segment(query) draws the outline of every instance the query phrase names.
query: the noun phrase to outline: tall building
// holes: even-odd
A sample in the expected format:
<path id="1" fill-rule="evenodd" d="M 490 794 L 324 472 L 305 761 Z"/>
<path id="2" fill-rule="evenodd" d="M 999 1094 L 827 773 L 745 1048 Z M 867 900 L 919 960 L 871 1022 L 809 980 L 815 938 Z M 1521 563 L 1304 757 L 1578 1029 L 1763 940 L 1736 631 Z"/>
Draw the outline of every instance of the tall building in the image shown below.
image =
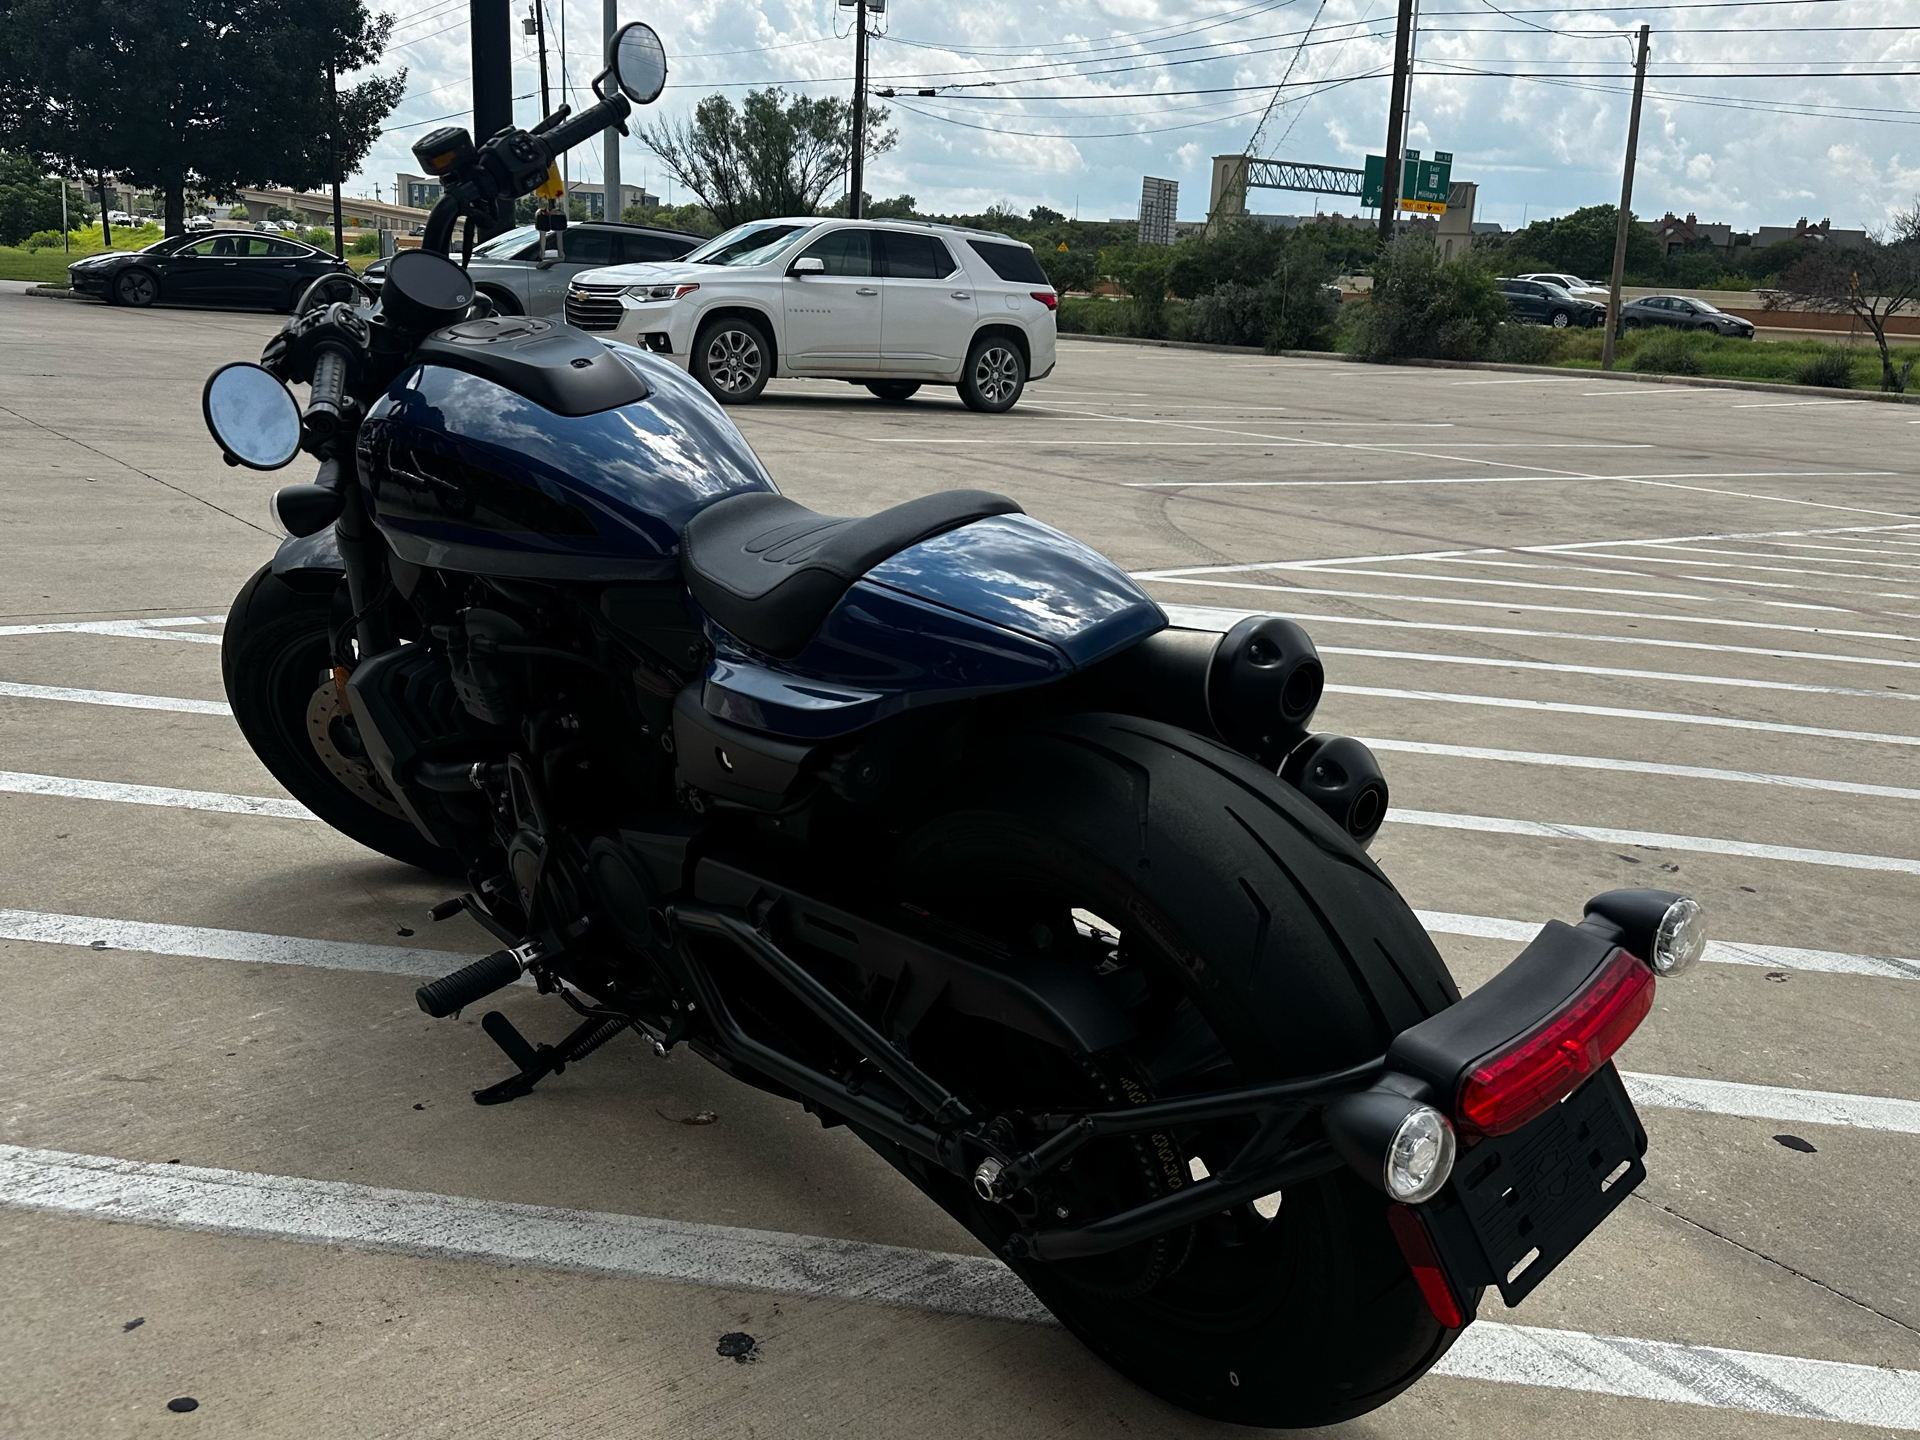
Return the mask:
<path id="1" fill-rule="evenodd" d="M 1171 245 L 1175 242 L 1175 226 L 1179 185 L 1176 180 L 1143 176 L 1139 216 L 1139 242 L 1148 244 Z"/>

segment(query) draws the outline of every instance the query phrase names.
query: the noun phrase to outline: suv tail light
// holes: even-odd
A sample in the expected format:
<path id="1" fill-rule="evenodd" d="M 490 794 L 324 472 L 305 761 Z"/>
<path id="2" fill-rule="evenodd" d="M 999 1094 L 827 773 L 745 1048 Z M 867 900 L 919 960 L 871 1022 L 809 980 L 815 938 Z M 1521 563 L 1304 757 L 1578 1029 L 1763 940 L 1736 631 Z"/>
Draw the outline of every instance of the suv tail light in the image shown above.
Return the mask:
<path id="1" fill-rule="evenodd" d="M 1650 1011 L 1656 984 L 1653 970 L 1624 950 L 1616 948 L 1597 974 L 1557 1012 L 1503 1050 L 1486 1057 L 1460 1083 L 1454 1117 L 1468 1130 L 1491 1136 L 1512 1133 L 1563 1100 L 1612 1057 Z"/>
<path id="2" fill-rule="evenodd" d="M 1057 294 L 1053 291 L 1042 291 L 1030 292 L 1031 297 L 1042 304 L 1050 311 L 1056 311 L 1058 304 Z"/>

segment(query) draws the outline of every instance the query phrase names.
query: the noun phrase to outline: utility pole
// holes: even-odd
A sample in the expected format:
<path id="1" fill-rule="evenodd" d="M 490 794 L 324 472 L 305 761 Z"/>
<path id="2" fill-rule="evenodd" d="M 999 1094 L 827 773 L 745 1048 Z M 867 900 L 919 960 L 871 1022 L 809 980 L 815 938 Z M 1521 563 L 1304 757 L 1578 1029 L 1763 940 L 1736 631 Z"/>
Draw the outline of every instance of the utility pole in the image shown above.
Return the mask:
<path id="1" fill-rule="evenodd" d="M 603 176 L 605 195 L 603 206 L 603 220 L 616 221 L 621 218 L 623 207 L 621 201 L 622 196 L 620 154 L 621 129 L 617 125 L 608 127 L 604 133 L 604 153 Z M 618 29 L 617 0 L 603 0 L 603 50 Z"/>
<path id="2" fill-rule="evenodd" d="M 469 0 L 473 109 L 473 140 L 479 145 L 512 124 L 511 53 L 509 0 Z M 488 236 L 511 223 L 512 200 L 503 200 L 496 210 L 494 226 L 484 227 Z"/>
<path id="3" fill-rule="evenodd" d="M 1609 371 L 1613 366 L 1621 306 L 1621 293 L 1631 213 L 1632 190 L 1645 77 L 1649 50 L 1650 25 L 1644 24 L 1639 29 L 1635 76 L 1612 269 L 1601 368 Z"/>
<path id="4" fill-rule="evenodd" d="M 540 79 L 541 111 L 542 118 L 552 113 L 549 84 L 544 16 L 544 0 L 533 0 L 531 20 L 537 43 Z"/>
<path id="5" fill-rule="evenodd" d="M 866 84 L 867 36 L 866 24 L 867 0 L 852 0 L 855 17 L 855 74 L 852 113 L 852 128 L 848 201 L 848 218 L 857 219 L 862 217 L 864 174 L 864 136 L 866 125 Z"/>
<path id="6" fill-rule="evenodd" d="M 1379 234 L 1382 244 L 1391 242 L 1395 235 L 1400 204 L 1405 140 L 1404 124 L 1411 59 L 1411 48 L 1416 0 L 1399 0 L 1385 162 L 1383 166 Z"/>
<path id="7" fill-rule="evenodd" d="M 339 117 L 336 68 L 334 62 L 329 61 L 330 107 L 329 142 L 329 167 L 331 183 L 333 223 L 336 257 L 344 258 L 344 251 L 341 182 L 337 140 Z"/>

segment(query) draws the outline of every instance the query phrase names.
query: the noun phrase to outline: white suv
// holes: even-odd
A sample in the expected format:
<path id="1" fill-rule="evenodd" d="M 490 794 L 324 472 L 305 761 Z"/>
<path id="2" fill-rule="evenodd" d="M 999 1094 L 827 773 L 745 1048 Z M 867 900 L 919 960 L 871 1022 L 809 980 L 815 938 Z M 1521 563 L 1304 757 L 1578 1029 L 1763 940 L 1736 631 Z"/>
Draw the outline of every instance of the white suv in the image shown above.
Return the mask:
<path id="1" fill-rule="evenodd" d="M 907 221 L 863 222 L 812 217 L 760 221 L 736 227 L 675 262 L 612 266 L 578 274 L 570 284 L 565 308 L 569 323 L 665 355 L 686 368 L 723 404 L 752 400 L 773 377 L 827 377 L 861 383 L 883 400 L 904 402 L 926 383 L 956 385 L 963 401 L 976 411 L 1003 412 L 1015 405 L 1028 379 L 1045 377 L 1055 365 L 1057 298 L 1030 246 L 999 233 Z"/>

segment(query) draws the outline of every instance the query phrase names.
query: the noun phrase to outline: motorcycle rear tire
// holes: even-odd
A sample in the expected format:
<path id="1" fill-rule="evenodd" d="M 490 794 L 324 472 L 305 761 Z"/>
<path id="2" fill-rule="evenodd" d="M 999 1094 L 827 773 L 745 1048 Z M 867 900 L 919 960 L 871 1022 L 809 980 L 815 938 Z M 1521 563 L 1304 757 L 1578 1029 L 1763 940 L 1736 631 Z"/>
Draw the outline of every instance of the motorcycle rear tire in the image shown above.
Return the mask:
<path id="1" fill-rule="evenodd" d="M 333 609 L 332 590 L 295 588 L 266 567 L 257 572 L 242 589 L 229 612 L 222 647 L 223 680 L 233 714 L 254 753 L 288 792 L 331 827 L 363 845 L 406 864 L 444 875 L 461 876 L 466 870 L 455 855 L 427 840 L 410 822 L 381 812 L 351 792 L 326 767 L 305 730 L 308 704 L 329 663 L 329 625 Z"/>
<path id="2" fill-rule="evenodd" d="M 928 819 L 898 852 L 901 893 L 978 915 L 1005 895 L 1015 913 L 1031 898 L 1083 908 L 1117 923 L 1133 956 L 1175 978 L 1233 1062 L 1230 1082 L 1215 1076 L 1203 1088 L 1320 1072 L 1380 1054 L 1394 1033 L 1459 998 L 1443 962 L 1404 900 L 1351 839 L 1271 774 L 1240 756 L 1177 728 L 1111 714 L 1059 719 L 1019 734 L 969 773 L 950 807 Z M 1091 1263 L 1007 1260 L 1062 1323 L 1122 1374 L 1167 1401 L 1209 1417 L 1255 1426 L 1323 1426 L 1376 1409 L 1423 1376 L 1458 1336 L 1432 1317 L 1389 1230 L 1385 1196 L 1346 1170 L 1286 1189 L 1278 1213 L 1252 1242 L 1223 1237 L 1221 1225 L 1192 1227 L 1192 1249 L 1156 1259 L 1143 1293 L 1097 1293 L 1065 1268 Z M 998 1255 L 1017 1226 L 1007 1207 L 982 1202 L 960 1178 L 870 1136 L 863 1137 Z M 962 1094 L 1005 1089 L 1003 1050 L 982 1043 L 976 1076 L 940 1074 Z M 1126 1064 L 1112 1050 L 1093 1060 Z"/>

